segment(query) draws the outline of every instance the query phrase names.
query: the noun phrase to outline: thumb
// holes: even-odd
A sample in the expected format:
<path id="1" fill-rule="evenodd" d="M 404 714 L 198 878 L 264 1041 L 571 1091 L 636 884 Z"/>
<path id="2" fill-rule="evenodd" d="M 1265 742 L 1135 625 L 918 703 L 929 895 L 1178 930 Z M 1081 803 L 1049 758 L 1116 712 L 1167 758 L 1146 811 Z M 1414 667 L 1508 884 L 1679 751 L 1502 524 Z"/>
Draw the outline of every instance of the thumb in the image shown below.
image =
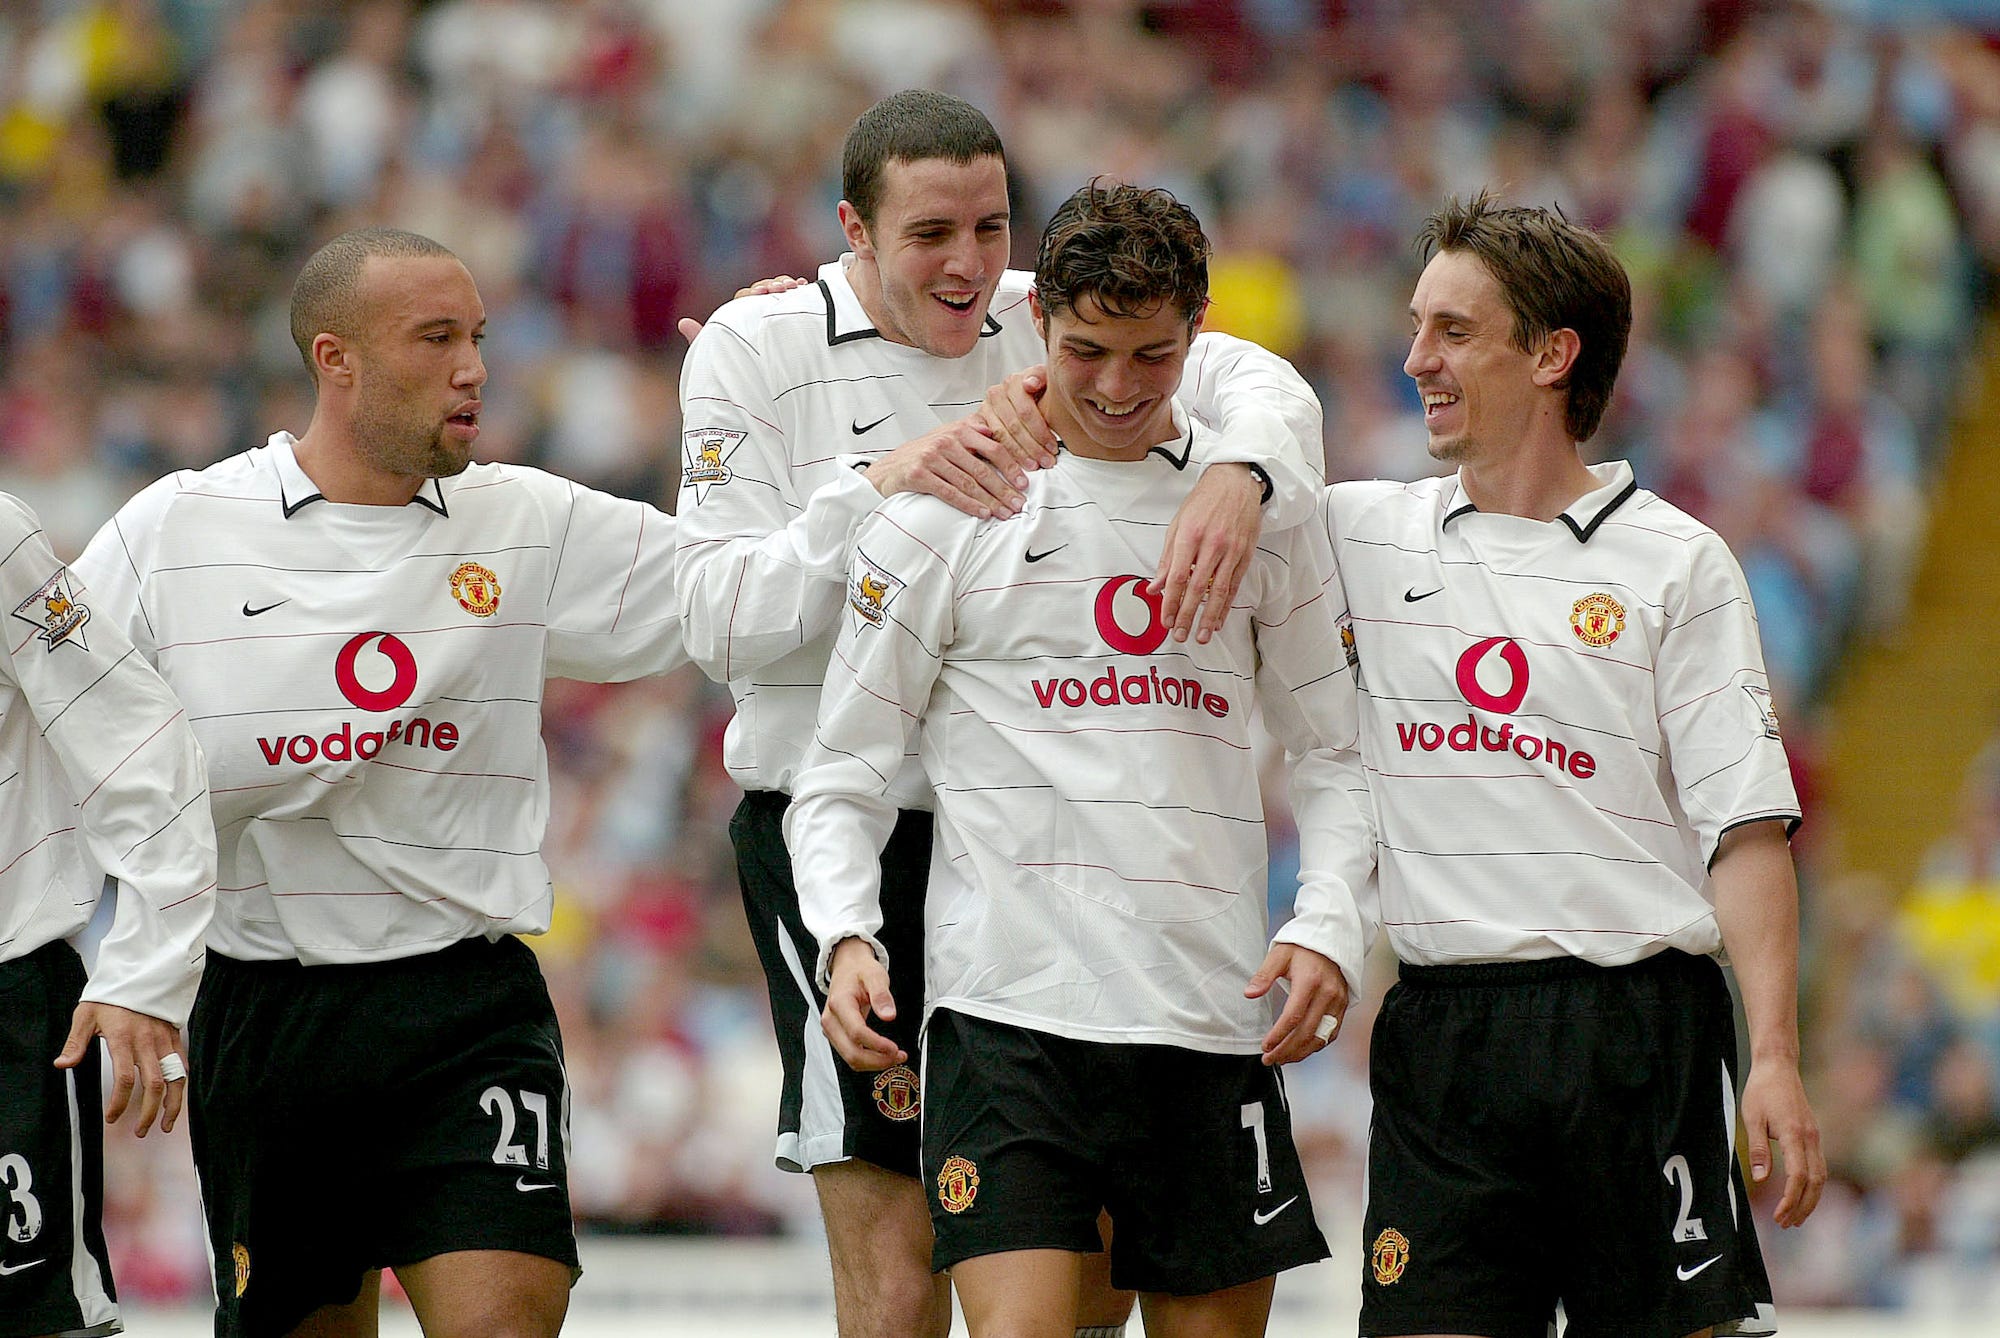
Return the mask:
<path id="1" fill-rule="evenodd" d="M 1767 1179 L 1771 1170 L 1772 1162 L 1767 1131 L 1761 1122 L 1750 1122 L 1745 1125 L 1748 1136 L 1747 1154 L 1750 1165 L 1750 1177 L 1753 1183 L 1761 1183 Z"/>
<path id="2" fill-rule="evenodd" d="M 1259 969 L 1250 979 L 1244 991 L 1245 998 L 1255 999 L 1264 996 L 1284 973 L 1290 956 L 1278 945 L 1273 945 Z"/>
<path id="3" fill-rule="evenodd" d="M 64 1069 L 72 1068 L 81 1061 L 87 1052 L 88 1045 L 96 1033 L 95 1019 L 86 1009 L 80 1008 L 76 1013 L 62 1052 L 54 1062 L 56 1067 Z"/>
<path id="4" fill-rule="evenodd" d="M 692 343 L 703 327 L 702 323 L 694 318 L 679 318 L 677 325 L 678 331 L 687 342 Z"/>
<path id="5" fill-rule="evenodd" d="M 893 1020 L 896 1016 L 897 1010 L 895 1002 L 886 982 L 876 982 L 871 984 L 870 993 L 870 1007 L 875 1015 L 884 1020 Z"/>

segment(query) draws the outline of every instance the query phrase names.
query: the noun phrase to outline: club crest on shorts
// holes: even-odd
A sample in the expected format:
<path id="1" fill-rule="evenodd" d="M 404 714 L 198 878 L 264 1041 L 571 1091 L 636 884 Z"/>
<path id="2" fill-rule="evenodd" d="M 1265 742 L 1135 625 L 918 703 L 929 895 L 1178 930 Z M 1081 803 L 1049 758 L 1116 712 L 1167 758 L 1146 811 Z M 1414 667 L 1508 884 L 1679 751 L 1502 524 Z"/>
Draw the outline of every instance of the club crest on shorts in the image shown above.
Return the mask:
<path id="1" fill-rule="evenodd" d="M 448 578 L 452 594 L 462 608 L 476 617 L 484 618 L 492 616 L 498 609 L 502 591 L 496 573 L 477 563 L 467 562 L 458 566 Z"/>
<path id="2" fill-rule="evenodd" d="M 874 561 L 865 553 L 857 549 L 848 582 L 848 594 L 850 605 L 858 615 L 871 625 L 881 627 L 885 623 L 887 606 L 904 587 L 904 582 Z"/>
<path id="3" fill-rule="evenodd" d="M 58 567 L 55 573 L 13 611 L 13 616 L 37 628 L 36 637 L 44 641 L 48 650 L 69 641 L 86 650 L 88 646 L 81 631 L 92 615 L 90 609 L 76 599 L 74 580 L 66 567 Z"/>
<path id="4" fill-rule="evenodd" d="M 979 1184 L 979 1176 L 975 1163 L 961 1156 L 954 1155 L 947 1159 L 940 1170 L 937 1180 L 939 1201 L 947 1212 L 958 1215 L 971 1207 L 975 1201 Z"/>
<path id="5" fill-rule="evenodd" d="M 247 1246 L 240 1242 L 232 1244 L 232 1255 L 234 1274 L 234 1295 L 240 1298 L 246 1290 L 250 1273 L 250 1256 Z"/>
<path id="6" fill-rule="evenodd" d="M 889 1120 L 902 1122 L 917 1118 L 920 1113 L 920 1083 L 916 1074 L 908 1065 L 897 1065 L 878 1075 L 873 1083 L 873 1095 L 878 1111 Z"/>
<path id="7" fill-rule="evenodd" d="M 1376 1238 L 1371 1249 L 1371 1267 L 1374 1281 L 1382 1286 L 1394 1285 L 1402 1276 L 1408 1263 L 1410 1244 L 1406 1237 L 1395 1228 L 1386 1228 Z"/>
<path id="8" fill-rule="evenodd" d="M 1608 593 L 1595 592 L 1575 601 L 1570 617 L 1573 632 L 1580 641 L 1594 648 L 1606 647 L 1616 641 L 1625 628 L 1625 608 Z"/>

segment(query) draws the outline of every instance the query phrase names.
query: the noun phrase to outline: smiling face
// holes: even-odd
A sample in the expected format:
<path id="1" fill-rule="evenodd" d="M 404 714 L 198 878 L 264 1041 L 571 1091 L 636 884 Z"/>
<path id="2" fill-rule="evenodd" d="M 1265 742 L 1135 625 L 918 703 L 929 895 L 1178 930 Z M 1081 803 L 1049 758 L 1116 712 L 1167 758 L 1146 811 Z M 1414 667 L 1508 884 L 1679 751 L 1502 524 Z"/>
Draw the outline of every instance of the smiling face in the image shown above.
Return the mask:
<path id="1" fill-rule="evenodd" d="M 358 280 L 361 323 L 350 343 L 354 373 L 350 418 L 351 436 L 366 465 L 395 476 L 449 477 L 466 469 L 477 433 L 481 390 L 487 375 L 479 349 L 487 317 L 470 274 L 457 259 L 447 256 L 374 256 L 367 258 Z"/>
<path id="2" fill-rule="evenodd" d="M 1084 295 L 1062 311 L 1045 311 L 1037 297 L 1030 302 L 1047 350 L 1048 386 L 1041 405 L 1048 421 L 1072 453 L 1099 459 L 1131 460 L 1143 457 L 1148 449 L 1175 437 L 1170 401 L 1179 384 L 1195 328 L 1177 307 L 1165 301 L 1144 314 L 1123 316 L 1107 313 L 1093 296 Z"/>
<path id="3" fill-rule="evenodd" d="M 859 299 L 883 337 L 939 357 L 958 358 L 970 354 L 981 334 L 989 304 L 1010 254 L 1005 164 L 998 156 L 982 156 L 963 163 L 941 158 L 889 161 L 883 168 L 881 196 L 873 220 L 864 220 L 849 202 L 840 205 L 841 223 L 857 260 L 850 277 Z"/>
<path id="4" fill-rule="evenodd" d="M 1498 284 L 1477 256 L 1465 251 L 1442 251 L 1430 260 L 1418 282 L 1411 306 L 1414 338 L 1403 369 L 1413 379 L 1422 398 L 1430 453 L 1441 462 L 1463 463 L 1513 451 L 1545 420 L 1552 401 L 1560 419 L 1562 390 L 1537 381 L 1538 351 L 1518 348 L 1514 340 L 1514 319 Z"/>

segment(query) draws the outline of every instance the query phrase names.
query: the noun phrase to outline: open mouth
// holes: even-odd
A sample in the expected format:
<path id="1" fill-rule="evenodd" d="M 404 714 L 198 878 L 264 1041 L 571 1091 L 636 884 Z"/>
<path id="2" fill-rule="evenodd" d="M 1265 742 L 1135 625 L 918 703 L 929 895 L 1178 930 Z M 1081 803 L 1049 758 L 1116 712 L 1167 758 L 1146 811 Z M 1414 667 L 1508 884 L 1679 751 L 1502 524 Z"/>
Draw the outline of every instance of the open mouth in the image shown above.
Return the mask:
<path id="1" fill-rule="evenodd" d="M 949 310 L 958 315 L 970 314 L 977 302 L 979 295 L 977 291 L 963 293 L 934 292 L 932 296 Z"/>
<path id="2" fill-rule="evenodd" d="M 1140 401 L 1122 408 L 1115 408 L 1105 403 L 1086 397 L 1085 403 L 1100 415 L 1115 420 L 1128 418 L 1136 414 L 1151 401 Z"/>
<path id="3" fill-rule="evenodd" d="M 1434 420 L 1450 407 L 1459 403 L 1459 396 L 1447 392 L 1437 391 L 1426 391 L 1422 396 L 1425 417 L 1427 421 Z"/>
<path id="4" fill-rule="evenodd" d="M 478 434 L 478 421 L 481 407 L 475 403 L 462 407 L 446 419 L 447 426 L 457 430 L 460 434 L 469 436 Z"/>

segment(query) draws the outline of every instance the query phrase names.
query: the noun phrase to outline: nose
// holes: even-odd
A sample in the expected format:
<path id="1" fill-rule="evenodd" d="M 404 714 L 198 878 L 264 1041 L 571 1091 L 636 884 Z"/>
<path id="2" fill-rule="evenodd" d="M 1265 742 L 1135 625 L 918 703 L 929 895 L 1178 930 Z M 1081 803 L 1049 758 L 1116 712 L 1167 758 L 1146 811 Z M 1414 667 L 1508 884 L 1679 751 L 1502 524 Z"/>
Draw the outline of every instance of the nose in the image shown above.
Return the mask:
<path id="1" fill-rule="evenodd" d="M 1403 370 L 1407 376 L 1414 378 L 1437 368 L 1438 364 L 1434 340 L 1420 332 L 1413 336 L 1409 352 L 1403 365 Z"/>
<path id="2" fill-rule="evenodd" d="M 1107 399 L 1121 404 L 1132 396 L 1138 380 L 1132 365 L 1124 359 L 1107 357 L 1097 379 L 1099 392 Z"/>
<path id="3" fill-rule="evenodd" d="M 980 276 L 983 269 L 977 237 L 969 232 L 963 232 L 955 239 L 944 262 L 944 272 L 954 279 L 972 279 Z"/>
<path id="4" fill-rule="evenodd" d="M 488 375 L 479 346 L 475 343 L 470 345 L 469 358 L 461 366 L 453 379 L 453 384 L 469 388 L 478 388 L 486 382 Z"/>

